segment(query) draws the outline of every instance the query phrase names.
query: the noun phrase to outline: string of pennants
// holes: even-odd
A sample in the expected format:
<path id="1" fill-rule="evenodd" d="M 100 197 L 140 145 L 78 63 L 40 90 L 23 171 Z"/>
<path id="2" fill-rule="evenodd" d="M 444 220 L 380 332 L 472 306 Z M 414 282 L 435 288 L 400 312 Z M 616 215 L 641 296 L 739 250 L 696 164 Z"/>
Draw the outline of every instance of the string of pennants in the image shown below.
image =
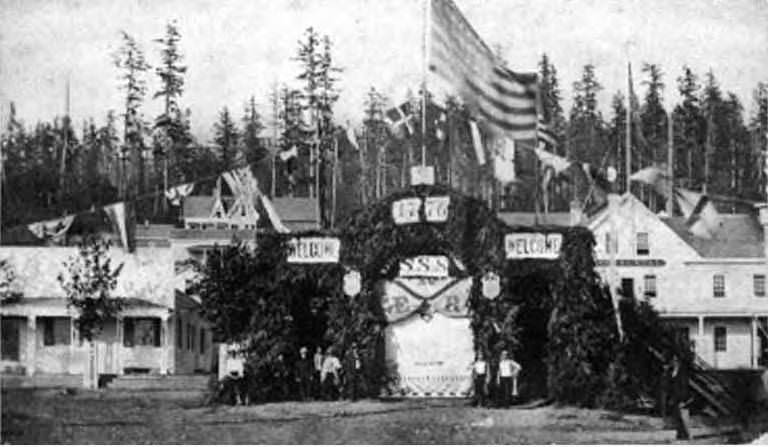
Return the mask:
<path id="1" fill-rule="evenodd" d="M 194 181 L 172 186 L 164 191 L 155 191 L 143 194 L 126 201 L 121 201 L 98 207 L 94 206 L 87 210 L 69 214 L 58 218 L 35 222 L 24 225 L 36 238 L 57 244 L 62 242 L 78 216 L 95 213 L 99 208 L 105 213 L 114 232 L 119 235 L 123 247 L 129 252 L 133 252 L 135 248 L 134 228 L 135 219 L 133 204 L 137 201 L 162 194 L 174 206 L 180 206 L 185 198 L 191 195 L 197 184 L 215 179 L 217 183 L 214 194 L 220 203 L 221 181 L 222 177 L 236 198 L 227 216 L 235 216 L 254 221 L 259 217 L 254 205 L 256 200 L 260 200 L 276 231 L 283 233 L 289 232 L 288 228 L 282 223 L 271 202 L 262 193 L 249 165 L 245 165 L 213 176 L 204 177 Z"/>

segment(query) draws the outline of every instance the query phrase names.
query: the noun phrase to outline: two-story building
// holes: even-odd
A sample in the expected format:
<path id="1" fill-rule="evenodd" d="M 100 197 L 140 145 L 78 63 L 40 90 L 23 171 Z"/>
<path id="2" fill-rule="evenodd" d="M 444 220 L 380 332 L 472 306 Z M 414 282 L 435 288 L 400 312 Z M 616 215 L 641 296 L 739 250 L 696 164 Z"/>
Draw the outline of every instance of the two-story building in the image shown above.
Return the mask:
<path id="1" fill-rule="evenodd" d="M 720 215 L 718 224 L 709 238 L 692 234 L 685 218 L 654 214 L 630 193 L 622 196 L 610 195 L 610 205 L 591 220 L 588 225 L 595 235 L 599 272 L 616 293 L 649 301 L 660 313 L 662 317 L 673 323 L 692 342 L 698 355 L 714 368 L 754 368 L 765 365 L 768 360 L 768 296 L 766 292 L 766 278 L 768 271 L 765 236 L 768 231 L 768 218 L 764 207 L 754 214 Z"/>
<path id="2" fill-rule="evenodd" d="M 268 216 L 259 223 L 221 217 L 211 198 L 204 198 L 184 207 L 185 214 L 179 225 L 136 225 L 136 249 L 131 253 L 123 248 L 118 235 L 108 235 L 112 242 L 109 254 L 113 266 L 123 265 L 113 295 L 124 299 L 124 307 L 117 317 L 106 322 L 95 341 L 97 352 L 97 372 L 101 374 L 187 374 L 210 371 L 217 365 L 218 351 L 210 325 L 199 316 L 200 298 L 189 293 L 187 288 L 194 275 L 191 261 L 203 262 L 207 253 L 216 246 L 228 245 L 235 238 L 244 241 L 257 241 L 258 233 L 263 226 L 280 227 L 291 231 L 318 227 L 319 221 L 314 213 L 306 210 L 309 202 L 304 199 L 281 199 L 274 205 L 262 196 L 262 214 Z M 0 259 L 5 260 L 16 275 L 12 288 L 22 296 L 19 300 L 0 303 L 0 326 L 2 330 L 0 369 L 6 373 L 83 375 L 87 364 L 88 346 L 80 339 L 74 324 L 77 312 L 67 305 L 66 296 L 57 278 L 66 271 L 64 263 L 79 254 L 76 245 L 51 246 L 27 236 L 16 244 L 4 238 L 5 245 L 0 246 Z M 227 205 L 235 202 L 225 199 Z"/>

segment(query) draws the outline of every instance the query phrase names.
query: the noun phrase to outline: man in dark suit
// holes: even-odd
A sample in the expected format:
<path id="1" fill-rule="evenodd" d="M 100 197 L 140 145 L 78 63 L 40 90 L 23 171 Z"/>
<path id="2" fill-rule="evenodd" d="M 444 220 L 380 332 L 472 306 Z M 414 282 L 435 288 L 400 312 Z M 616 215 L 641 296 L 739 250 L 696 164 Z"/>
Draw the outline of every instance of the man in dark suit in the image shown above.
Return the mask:
<path id="1" fill-rule="evenodd" d="M 314 366 L 313 361 L 308 355 L 308 349 L 303 345 L 299 350 L 299 356 L 295 364 L 294 378 L 298 385 L 299 396 L 302 401 L 306 401 L 310 399 L 313 379 Z"/>

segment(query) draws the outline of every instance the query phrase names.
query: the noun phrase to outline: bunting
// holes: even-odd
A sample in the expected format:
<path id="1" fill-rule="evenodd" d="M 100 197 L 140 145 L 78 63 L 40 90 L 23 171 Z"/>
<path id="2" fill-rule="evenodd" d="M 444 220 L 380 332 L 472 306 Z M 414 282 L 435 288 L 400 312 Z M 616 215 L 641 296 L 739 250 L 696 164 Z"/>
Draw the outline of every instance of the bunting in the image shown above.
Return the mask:
<path id="1" fill-rule="evenodd" d="M 475 121 L 469 121 L 471 135 L 473 146 L 478 164 L 482 166 L 486 163 L 485 150 L 482 140 L 479 128 Z"/>
<path id="2" fill-rule="evenodd" d="M 74 221 L 75 215 L 69 215 L 64 217 L 30 224 L 26 226 L 37 238 L 42 239 L 50 240 L 57 243 L 61 241 L 61 240 L 67 232 Z"/>
<path id="3" fill-rule="evenodd" d="M 514 140 L 503 138 L 497 146 L 497 153 L 493 160 L 494 166 L 494 174 L 497 180 L 504 184 L 516 182 L 515 161 L 515 152 L 516 148 Z"/>

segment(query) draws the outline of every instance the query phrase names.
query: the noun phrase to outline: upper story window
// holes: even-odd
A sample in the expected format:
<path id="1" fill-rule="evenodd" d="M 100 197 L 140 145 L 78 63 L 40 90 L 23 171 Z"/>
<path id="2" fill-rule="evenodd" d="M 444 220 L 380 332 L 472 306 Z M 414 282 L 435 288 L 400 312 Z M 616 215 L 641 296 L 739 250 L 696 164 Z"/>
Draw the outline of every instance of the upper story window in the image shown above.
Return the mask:
<path id="1" fill-rule="evenodd" d="M 753 280 L 754 296 L 759 297 L 766 297 L 766 275 L 762 274 L 754 274 Z"/>
<path id="2" fill-rule="evenodd" d="M 713 296 L 717 298 L 724 297 L 726 296 L 725 287 L 725 276 L 721 274 L 717 274 L 713 276 Z"/>
<path id="3" fill-rule="evenodd" d="M 611 235 L 610 231 L 605 234 L 605 252 L 608 254 L 614 254 L 618 252 L 618 240 Z"/>
<path id="4" fill-rule="evenodd" d="M 638 232 L 636 236 L 636 254 L 641 256 L 650 254 L 649 243 L 649 236 L 647 232 Z"/>
<path id="5" fill-rule="evenodd" d="M 657 294 L 656 275 L 644 275 L 644 295 L 645 299 L 656 298 Z"/>

